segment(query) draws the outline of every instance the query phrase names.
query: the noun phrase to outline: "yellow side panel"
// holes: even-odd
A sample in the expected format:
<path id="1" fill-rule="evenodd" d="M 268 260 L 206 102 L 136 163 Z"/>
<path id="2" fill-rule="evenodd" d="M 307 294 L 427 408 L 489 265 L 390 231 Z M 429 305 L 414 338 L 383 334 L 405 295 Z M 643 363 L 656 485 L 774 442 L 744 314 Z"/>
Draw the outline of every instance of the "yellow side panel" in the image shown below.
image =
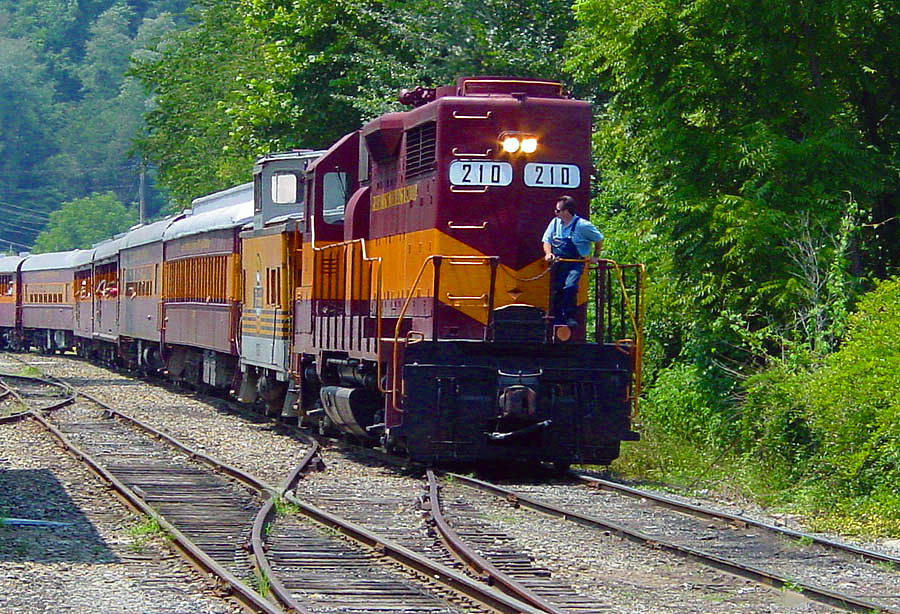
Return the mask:
<path id="1" fill-rule="evenodd" d="M 491 273 L 489 260 L 479 261 L 460 257 L 482 257 L 486 255 L 435 228 L 366 241 L 367 257 L 383 259 L 383 300 L 405 299 L 412 293 L 414 298 L 433 298 L 434 280 L 434 261 L 428 258 L 434 255 L 441 255 L 439 301 L 457 309 L 483 324 L 487 324 Z M 373 289 L 365 285 L 360 274 L 366 270 L 361 264 L 361 248 L 357 244 L 314 251 L 308 243 L 303 245 L 304 285 L 295 292 L 297 300 L 367 298 Z M 494 308 L 516 303 L 533 305 L 548 310 L 550 271 L 542 257 L 517 270 L 502 264 L 498 266 L 495 283 Z M 579 305 L 587 300 L 587 285 L 583 276 L 578 299 Z M 353 296 L 348 296 L 346 280 L 352 275 Z M 314 262 L 316 285 L 312 287 Z"/>
<path id="2" fill-rule="evenodd" d="M 273 332 L 280 337 L 288 335 L 290 330 L 290 315 L 291 307 L 287 299 L 288 295 L 287 282 L 290 278 L 288 272 L 290 261 L 288 257 L 288 247 L 285 234 L 279 233 L 243 239 L 242 266 L 242 284 L 244 308 L 242 312 L 242 331 L 246 334 L 263 334 L 271 336 Z M 273 290 L 273 274 L 277 276 L 279 282 Z"/>

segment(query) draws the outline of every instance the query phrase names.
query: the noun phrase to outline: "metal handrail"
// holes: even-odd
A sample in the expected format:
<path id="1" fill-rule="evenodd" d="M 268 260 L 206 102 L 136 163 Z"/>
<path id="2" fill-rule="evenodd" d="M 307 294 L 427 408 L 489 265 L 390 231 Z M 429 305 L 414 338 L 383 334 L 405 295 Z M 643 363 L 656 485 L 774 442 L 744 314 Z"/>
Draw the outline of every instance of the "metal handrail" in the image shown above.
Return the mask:
<path id="1" fill-rule="evenodd" d="M 588 263 L 590 270 L 597 271 L 602 267 L 611 268 L 615 273 L 634 334 L 635 361 L 633 378 L 634 388 L 630 398 L 633 402 L 633 414 L 637 415 L 639 399 L 642 389 L 642 362 L 644 342 L 643 327 L 645 308 L 646 268 L 644 264 L 622 265 L 611 259 L 600 259 L 595 263 L 589 258 L 554 258 L 552 262 L 573 262 Z M 639 284 L 638 309 L 635 309 L 624 281 L 623 269 L 636 268 L 639 278 Z M 512 277 L 518 281 L 533 281 L 549 273 L 549 268 L 533 278 L 521 279 L 513 275 Z M 599 335 L 599 331 L 595 331 L 595 335 Z M 597 309 L 601 308 L 598 302 Z"/>

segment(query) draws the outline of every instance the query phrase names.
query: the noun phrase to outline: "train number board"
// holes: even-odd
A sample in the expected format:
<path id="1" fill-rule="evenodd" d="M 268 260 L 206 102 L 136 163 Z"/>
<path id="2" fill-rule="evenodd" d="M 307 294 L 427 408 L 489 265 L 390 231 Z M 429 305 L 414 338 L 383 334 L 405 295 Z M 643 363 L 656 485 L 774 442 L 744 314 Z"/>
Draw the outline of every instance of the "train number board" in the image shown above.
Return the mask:
<path id="1" fill-rule="evenodd" d="M 452 184 L 458 186 L 508 186 L 512 184 L 514 177 L 514 171 L 512 166 L 509 162 L 495 161 L 457 160 L 451 163 L 449 169 L 449 179 Z M 527 163 L 524 170 L 524 184 L 529 187 L 564 188 L 577 188 L 580 184 L 580 171 L 578 166 L 567 164 L 539 163 Z"/>
<path id="2" fill-rule="evenodd" d="M 513 169 L 511 164 L 506 162 L 458 160 L 451 163 L 449 171 L 449 178 L 452 185 L 467 186 L 507 186 L 512 183 L 513 175 Z"/>
<path id="3" fill-rule="evenodd" d="M 536 163 L 529 163 L 525 165 L 524 176 L 524 181 L 527 187 L 572 188 L 577 188 L 580 184 L 580 172 L 578 167 L 574 165 L 564 164 Z"/>

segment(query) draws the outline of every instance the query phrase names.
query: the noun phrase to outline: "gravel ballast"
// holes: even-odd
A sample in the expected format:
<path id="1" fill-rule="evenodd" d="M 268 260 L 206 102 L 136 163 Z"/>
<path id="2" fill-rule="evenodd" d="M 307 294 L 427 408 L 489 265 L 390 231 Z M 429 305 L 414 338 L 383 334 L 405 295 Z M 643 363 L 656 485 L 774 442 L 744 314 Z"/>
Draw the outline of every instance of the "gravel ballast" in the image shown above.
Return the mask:
<path id="1" fill-rule="evenodd" d="M 236 614 L 240 608 L 215 596 L 213 586 L 170 550 L 161 536 L 142 531 L 145 521 L 114 498 L 101 482 L 80 463 L 53 443 L 44 428 L 29 419 L 14 424 L 0 425 L 0 509 L 5 517 L 64 522 L 64 526 L 0 526 L 0 613 L 35 613 L 120 614 L 124 612 L 139 612 L 143 614 Z"/>

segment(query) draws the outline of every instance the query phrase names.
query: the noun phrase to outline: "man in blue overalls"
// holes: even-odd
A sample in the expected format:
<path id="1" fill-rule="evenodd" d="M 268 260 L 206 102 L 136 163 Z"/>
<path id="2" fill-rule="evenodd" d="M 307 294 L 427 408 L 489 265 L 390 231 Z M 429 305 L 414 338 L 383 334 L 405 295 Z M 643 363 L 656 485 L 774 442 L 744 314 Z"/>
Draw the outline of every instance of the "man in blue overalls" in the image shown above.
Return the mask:
<path id="1" fill-rule="evenodd" d="M 559 259 L 586 259 L 591 251 L 591 243 L 594 247 L 590 262 L 597 263 L 603 241 L 603 235 L 591 222 L 575 214 L 575 200 L 570 196 L 562 196 L 555 202 L 555 218 L 551 220 L 542 238 L 545 260 L 553 265 L 551 276 L 551 307 L 555 325 L 577 326 L 575 316 L 579 280 L 584 268 L 584 262 L 564 262 Z"/>

